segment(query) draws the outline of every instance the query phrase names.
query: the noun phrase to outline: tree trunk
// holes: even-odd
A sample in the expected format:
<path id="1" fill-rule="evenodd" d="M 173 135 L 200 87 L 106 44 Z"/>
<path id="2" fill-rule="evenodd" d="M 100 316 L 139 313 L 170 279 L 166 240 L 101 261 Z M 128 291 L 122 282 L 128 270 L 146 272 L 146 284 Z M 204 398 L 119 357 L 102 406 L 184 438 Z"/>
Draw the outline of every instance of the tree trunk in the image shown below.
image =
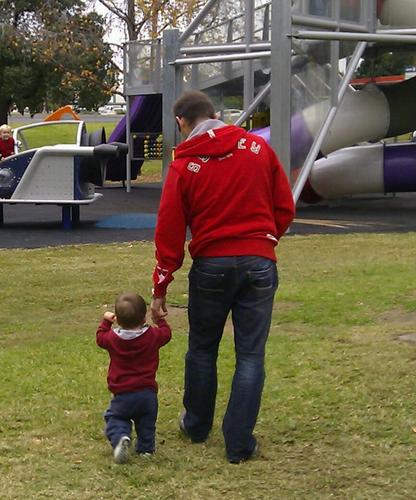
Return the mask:
<path id="1" fill-rule="evenodd" d="M 137 29 L 135 15 L 135 4 L 134 0 L 127 0 L 127 25 L 128 37 L 129 41 L 133 41 L 137 40 Z"/>
<path id="2" fill-rule="evenodd" d="M 0 126 L 3 124 L 7 124 L 8 122 L 8 117 L 9 105 L 7 101 L 0 99 Z"/>

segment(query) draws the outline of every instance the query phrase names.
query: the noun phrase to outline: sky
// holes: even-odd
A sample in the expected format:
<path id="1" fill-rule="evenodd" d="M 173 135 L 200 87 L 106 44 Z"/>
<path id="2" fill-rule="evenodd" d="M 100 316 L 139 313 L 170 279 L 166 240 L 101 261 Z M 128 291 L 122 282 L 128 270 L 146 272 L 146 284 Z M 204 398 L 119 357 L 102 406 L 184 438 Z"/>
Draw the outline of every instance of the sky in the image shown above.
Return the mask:
<path id="1" fill-rule="evenodd" d="M 122 29 L 118 26 L 116 22 L 110 22 L 111 14 L 107 8 L 102 5 L 99 1 L 95 1 L 92 9 L 101 15 L 103 15 L 109 22 L 108 31 L 105 36 L 105 42 L 121 44 L 125 41 L 125 37 Z"/>

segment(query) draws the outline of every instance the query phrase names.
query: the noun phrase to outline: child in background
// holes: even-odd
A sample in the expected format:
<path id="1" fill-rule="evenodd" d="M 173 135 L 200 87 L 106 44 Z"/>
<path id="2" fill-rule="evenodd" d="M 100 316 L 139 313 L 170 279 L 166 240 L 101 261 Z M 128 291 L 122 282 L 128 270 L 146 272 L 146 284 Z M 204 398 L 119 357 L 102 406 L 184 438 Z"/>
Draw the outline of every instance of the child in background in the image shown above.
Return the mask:
<path id="1" fill-rule="evenodd" d="M 4 123 L 0 128 L 0 160 L 4 159 L 14 154 L 14 148 L 15 142 L 12 136 L 12 131 L 11 127 Z"/>
<path id="2" fill-rule="evenodd" d="M 159 349 L 171 340 L 171 330 L 165 319 L 160 319 L 155 328 L 146 324 L 146 305 L 144 299 L 135 293 L 123 293 L 116 299 L 115 312 L 106 311 L 96 333 L 96 338 L 98 346 L 108 351 L 110 358 L 107 380 L 109 389 L 114 395 L 104 416 L 106 423 L 105 433 L 113 448 L 114 460 L 118 464 L 127 462 L 131 443 L 132 421 L 134 424 L 137 437 L 136 452 L 147 457 L 155 452 L 155 433 L 158 408 L 156 374 L 159 362 Z M 119 324 L 119 328 L 112 328 L 115 321 Z"/>

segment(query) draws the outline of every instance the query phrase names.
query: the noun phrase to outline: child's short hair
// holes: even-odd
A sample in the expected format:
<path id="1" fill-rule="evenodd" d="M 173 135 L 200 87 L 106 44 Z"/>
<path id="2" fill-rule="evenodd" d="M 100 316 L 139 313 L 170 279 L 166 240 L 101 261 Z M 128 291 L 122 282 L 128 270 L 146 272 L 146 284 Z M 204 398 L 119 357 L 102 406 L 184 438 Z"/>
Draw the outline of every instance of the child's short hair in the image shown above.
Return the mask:
<path id="1" fill-rule="evenodd" d="M 116 299 L 115 308 L 115 313 L 117 317 L 117 322 L 122 328 L 131 329 L 142 325 L 144 322 L 147 310 L 146 304 L 143 298 L 139 295 L 133 292 L 127 292 L 122 294 Z"/>
<path id="2" fill-rule="evenodd" d="M 5 131 L 12 132 L 12 128 L 8 125 L 6 124 L 4 124 L 0 126 L 0 133 Z"/>

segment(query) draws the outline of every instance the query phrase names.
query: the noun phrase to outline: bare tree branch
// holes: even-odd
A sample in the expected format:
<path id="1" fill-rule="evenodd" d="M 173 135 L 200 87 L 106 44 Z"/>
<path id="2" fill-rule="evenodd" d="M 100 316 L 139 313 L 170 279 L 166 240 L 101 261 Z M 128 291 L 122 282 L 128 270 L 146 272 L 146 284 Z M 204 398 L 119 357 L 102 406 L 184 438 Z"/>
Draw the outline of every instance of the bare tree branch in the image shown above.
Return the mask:
<path id="1" fill-rule="evenodd" d="M 101 4 L 111 12 L 115 15 L 121 19 L 126 20 L 127 18 L 127 12 L 124 11 L 118 7 L 115 3 L 110 0 L 99 0 L 97 1 Z"/>

